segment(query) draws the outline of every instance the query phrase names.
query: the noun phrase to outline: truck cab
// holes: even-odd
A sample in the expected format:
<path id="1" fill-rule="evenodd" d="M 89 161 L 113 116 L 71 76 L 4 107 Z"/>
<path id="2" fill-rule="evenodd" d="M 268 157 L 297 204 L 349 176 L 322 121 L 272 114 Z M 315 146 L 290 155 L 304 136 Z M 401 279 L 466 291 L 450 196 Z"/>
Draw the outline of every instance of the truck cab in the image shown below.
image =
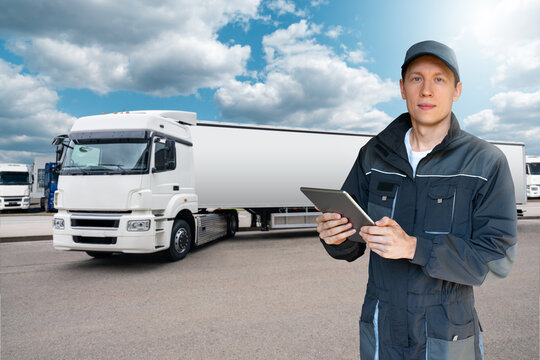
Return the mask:
<path id="1" fill-rule="evenodd" d="M 540 156 L 526 156 L 526 166 L 527 188 L 527 197 L 532 198 L 540 198 Z"/>
<path id="2" fill-rule="evenodd" d="M 54 216 L 53 243 L 56 249 L 85 251 L 93 257 L 107 256 L 115 252 L 132 253 L 151 253 L 169 249 L 169 255 L 173 261 L 182 258 L 193 242 L 197 241 L 195 225 L 197 209 L 197 198 L 194 189 L 192 146 L 188 125 L 196 125 L 196 114 L 187 112 L 156 112 L 146 111 L 84 117 L 77 120 L 69 133 L 69 140 L 66 144 L 54 203 L 58 213 Z M 175 228 L 178 235 L 170 234 Z"/>
<path id="3" fill-rule="evenodd" d="M 27 210 L 30 206 L 30 193 L 31 179 L 29 170 L 26 164 L 0 164 L 0 210 L 23 209 Z"/>

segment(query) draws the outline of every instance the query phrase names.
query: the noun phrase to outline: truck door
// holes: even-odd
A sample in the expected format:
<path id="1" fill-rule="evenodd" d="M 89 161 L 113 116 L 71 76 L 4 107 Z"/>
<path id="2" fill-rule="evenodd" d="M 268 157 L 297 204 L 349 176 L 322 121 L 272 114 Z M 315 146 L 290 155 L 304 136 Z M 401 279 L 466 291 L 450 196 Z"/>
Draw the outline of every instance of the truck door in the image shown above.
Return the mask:
<path id="1" fill-rule="evenodd" d="M 154 147 L 151 173 L 152 171 L 152 209 L 165 209 L 171 196 L 179 190 L 179 179 L 175 171 L 177 167 L 176 148 L 175 141 L 164 137 L 160 137 L 156 136 L 154 139 Z"/>

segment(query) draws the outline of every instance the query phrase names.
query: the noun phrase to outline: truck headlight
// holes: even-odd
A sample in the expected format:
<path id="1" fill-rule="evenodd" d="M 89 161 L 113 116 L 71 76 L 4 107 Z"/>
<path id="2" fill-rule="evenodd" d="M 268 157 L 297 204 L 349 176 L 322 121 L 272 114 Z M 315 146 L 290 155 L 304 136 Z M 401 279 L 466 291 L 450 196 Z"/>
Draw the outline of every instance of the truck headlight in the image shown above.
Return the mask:
<path id="1" fill-rule="evenodd" d="M 127 231 L 140 232 L 144 231 L 148 231 L 150 228 L 151 220 L 132 220 L 127 222 Z"/>
<path id="2" fill-rule="evenodd" d="M 29 203 L 30 202 L 30 198 L 24 198 L 23 201 L 25 203 Z"/>
<path id="3" fill-rule="evenodd" d="M 56 230 L 65 230 L 64 219 L 54 218 L 53 221 L 53 228 Z"/>

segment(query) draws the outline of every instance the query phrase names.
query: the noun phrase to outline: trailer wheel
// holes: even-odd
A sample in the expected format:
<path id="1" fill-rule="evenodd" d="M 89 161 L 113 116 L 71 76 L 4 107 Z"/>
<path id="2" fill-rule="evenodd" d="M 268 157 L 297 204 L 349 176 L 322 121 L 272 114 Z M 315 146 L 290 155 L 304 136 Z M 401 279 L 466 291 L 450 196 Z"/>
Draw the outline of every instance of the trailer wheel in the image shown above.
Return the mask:
<path id="1" fill-rule="evenodd" d="M 111 252 L 92 251 L 86 251 L 87 254 L 92 257 L 97 258 L 107 258 L 113 255 L 112 254 Z"/>
<path id="2" fill-rule="evenodd" d="M 187 255 L 190 250 L 191 246 L 191 230 L 188 223 L 183 220 L 176 220 L 173 225 L 171 236 L 170 245 L 167 254 L 170 260 L 175 261 L 179 260 L 183 258 Z"/>
<path id="3" fill-rule="evenodd" d="M 234 236 L 238 229 L 238 217 L 237 213 L 235 211 L 231 212 L 230 212 L 227 218 L 227 237 L 234 237 Z"/>

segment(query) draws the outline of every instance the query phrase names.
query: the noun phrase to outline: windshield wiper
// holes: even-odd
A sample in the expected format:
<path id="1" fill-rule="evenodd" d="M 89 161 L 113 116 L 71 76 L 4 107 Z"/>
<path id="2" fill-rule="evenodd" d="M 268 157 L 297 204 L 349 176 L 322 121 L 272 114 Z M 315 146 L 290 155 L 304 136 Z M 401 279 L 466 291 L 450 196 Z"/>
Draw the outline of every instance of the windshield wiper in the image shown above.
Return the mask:
<path id="1" fill-rule="evenodd" d="M 127 170 L 119 164 L 99 164 L 102 166 L 116 166 L 120 171 L 121 169 L 122 174 L 126 174 L 127 172 Z"/>
<path id="2" fill-rule="evenodd" d="M 81 171 L 84 175 L 88 175 L 91 173 L 87 170 L 86 170 L 80 166 L 79 165 L 75 165 L 73 166 L 67 166 L 63 167 L 63 169 L 76 168 Z"/>

